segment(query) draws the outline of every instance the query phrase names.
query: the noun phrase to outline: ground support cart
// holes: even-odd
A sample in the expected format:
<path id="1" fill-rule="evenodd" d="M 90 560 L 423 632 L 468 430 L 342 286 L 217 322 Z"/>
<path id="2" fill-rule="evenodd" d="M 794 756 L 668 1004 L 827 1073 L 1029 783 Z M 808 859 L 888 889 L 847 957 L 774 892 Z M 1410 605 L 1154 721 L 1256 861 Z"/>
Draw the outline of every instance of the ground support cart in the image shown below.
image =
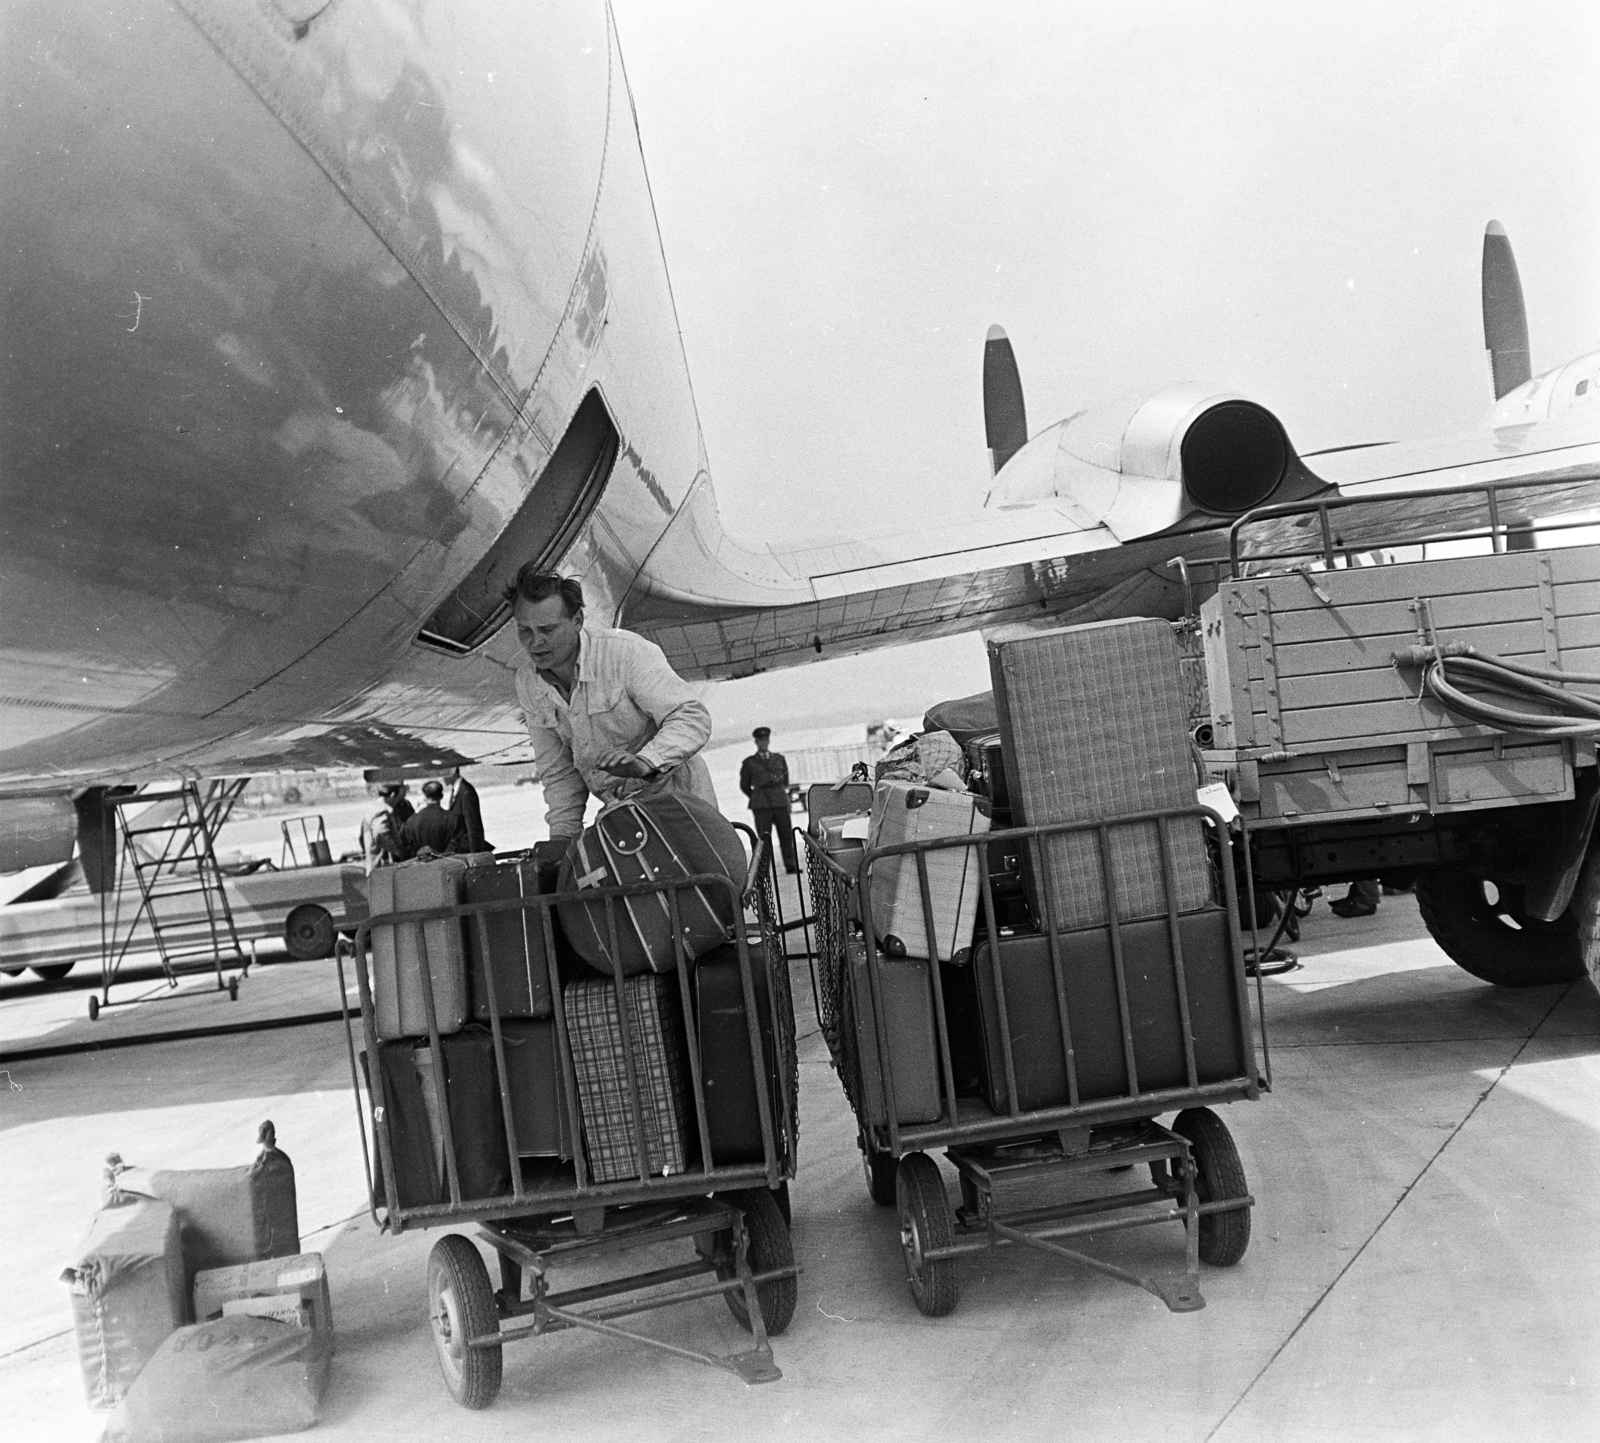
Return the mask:
<path id="1" fill-rule="evenodd" d="M 867 1188 L 875 1203 L 899 1208 L 902 1246 L 914 1302 L 928 1317 L 948 1314 L 958 1302 L 955 1258 L 1017 1243 L 1136 1284 L 1181 1312 L 1202 1308 L 1197 1263 L 1232 1266 L 1248 1248 L 1252 1198 L 1233 1138 L 1212 1105 L 1257 1097 L 1271 1082 L 1256 1066 L 1268 1063 L 1258 987 L 1256 1017 L 1251 1015 L 1226 823 L 1210 809 L 1195 807 L 1093 823 L 1028 827 L 871 849 L 851 868 L 806 839 L 818 955 L 816 1005 L 837 1071 L 857 1117 Z M 982 899 L 972 951 L 933 962 L 895 956 L 880 941 L 883 901 L 873 883 L 894 857 L 914 861 L 923 919 L 934 915 L 928 853 L 959 847 L 973 851 Z M 1043 875 L 1049 848 L 1073 845 L 1098 873 L 1106 907 L 1099 925 L 1057 928 L 1062 901 L 1051 884 L 1029 886 L 1035 934 L 996 926 L 995 880 Z M 1071 1239 L 1171 1221 L 1187 1230 L 1182 1279 L 1141 1276 L 1065 1245 Z M 1118 916 L 1118 834 L 1141 827 L 1158 838 L 1165 915 L 1135 919 Z M 1179 913 L 1174 885 L 1174 831 L 1204 827 L 1213 895 L 1209 906 Z M 962 1204 L 953 1212 L 932 1151 L 940 1147 L 957 1173 Z M 1124 1175 L 1135 1166 L 1148 1169 L 1149 1186 L 1133 1187 Z M 924 956 L 939 950 L 929 925 Z"/>
<path id="2" fill-rule="evenodd" d="M 731 1371 L 750 1384 L 778 1379 L 768 1336 L 784 1331 L 794 1312 L 798 1271 L 788 1233 L 787 1189 L 796 1165 L 798 1076 L 787 966 L 773 940 L 771 908 L 753 863 L 744 893 L 725 877 L 705 874 L 668 882 L 585 889 L 581 900 L 603 906 L 615 956 L 621 905 L 630 898 L 661 897 L 670 910 L 673 935 L 680 938 L 679 897 L 692 889 L 724 889 L 745 921 L 735 938 L 761 1135 L 760 1158 L 725 1163 L 713 1153 L 691 981 L 694 964 L 677 945 L 676 979 L 687 1035 L 689 1157 L 683 1172 L 651 1173 L 643 1090 L 648 1061 L 619 966 L 613 982 L 638 1175 L 615 1181 L 596 1181 L 585 1147 L 572 1035 L 559 1001 L 552 1014 L 559 1059 L 559 1102 L 571 1156 L 529 1158 L 519 1149 L 504 1035 L 489 952 L 488 915 L 520 909 L 530 930 L 543 935 L 552 998 L 562 998 L 553 910 L 579 894 L 548 894 L 397 913 L 364 922 L 353 943 L 365 1053 L 358 1064 L 349 1009 L 344 1019 L 374 1222 L 384 1232 L 467 1224 L 499 1255 L 501 1287 L 493 1288 L 475 1240 L 457 1232 L 436 1243 L 428 1267 L 430 1326 L 446 1385 L 459 1403 L 486 1408 L 499 1392 L 504 1342 L 576 1327 L 629 1340 Z M 502 1117 L 509 1188 L 487 1197 L 465 1188 L 444 1067 L 431 1068 L 431 1100 L 446 1201 L 400 1204 L 393 1105 L 382 1066 L 367 1066 L 379 1047 L 369 969 L 372 926 L 413 926 L 427 976 L 430 933 L 452 918 L 477 931 L 483 960 L 471 983 L 484 989 Z M 619 1318 L 719 1294 L 754 1339 L 751 1349 L 722 1358 L 619 1327 Z M 686 1240 L 694 1245 L 690 1259 L 558 1291 L 550 1286 L 553 1269 L 613 1259 L 632 1250 Z M 765 963 L 772 1056 L 765 1065 L 754 968 Z M 431 1057 L 444 1056 L 432 987 L 423 986 Z M 343 951 L 339 955 L 341 997 L 345 996 Z"/>

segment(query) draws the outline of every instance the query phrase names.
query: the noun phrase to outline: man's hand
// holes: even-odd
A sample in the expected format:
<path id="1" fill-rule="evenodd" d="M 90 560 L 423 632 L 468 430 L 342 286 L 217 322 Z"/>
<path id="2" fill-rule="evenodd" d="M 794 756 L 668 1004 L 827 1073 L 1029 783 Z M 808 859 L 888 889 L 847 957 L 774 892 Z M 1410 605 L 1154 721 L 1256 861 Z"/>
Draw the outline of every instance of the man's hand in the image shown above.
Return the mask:
<path id="1" fill-rule="evenodd" d="M 655 774 L 655 768 L 635 754 L 623 748 L 612 748 L 601 752 L 595 759 L 595 765 L 600 769 L 619 777 L 639 779 L 647 779 Z"/>

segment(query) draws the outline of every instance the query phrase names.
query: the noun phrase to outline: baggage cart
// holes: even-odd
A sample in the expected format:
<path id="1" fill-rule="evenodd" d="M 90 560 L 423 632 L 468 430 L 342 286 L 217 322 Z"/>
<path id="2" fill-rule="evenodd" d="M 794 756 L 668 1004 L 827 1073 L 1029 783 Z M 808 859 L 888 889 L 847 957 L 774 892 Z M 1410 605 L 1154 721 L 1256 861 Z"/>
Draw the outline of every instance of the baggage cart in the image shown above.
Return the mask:
<path id="1" fill-rule="evenodd" d="M 519 909 L 544 938 L 552 996 L 563 996 L 554 909 L 573 894 L 524 895 L 395 913 L 362 924 L 352 948 L 360 1017 L 343 1010 L 373 1222 L 384 1233 L 475 1224 L 476 1237 L 452 1232 L 434 1245 L 428 1267 L 429 1321 L 444 1380 L 454 1399 L 470 1408 L 487 1408 L 499 1391 L 505 1342 L 575 1328 L 623 1338 L 733 1372 L 751 1384 L 779 1378 L 768 1338 L 786 1328 L 794 1310 L 797 1272 L 788 1232 L 787 1186 L 796 1166 L 798 1076 L 787 964 L 777 943 L 770 892 L 761 882 L 761 850 L 746 827 L 751 845 L 752 863 L 742 886 L 714 874 L 583 891 L 584 902 L 604 902 L 613 930 L 624 898 L 663 894 L 677 932 L 679 894 L 697 888 L 723 888 L 741 922 L 725 952 L 736 953 L 749 1046 L 742 1076 L 753 1077 L 761 1146 L 733 1162 L 715 1154 L 696 1014 L 694 968 L 680 944 L 675 973 L 659 975 L 667 995 L 676 994 L 687 1033 L 685 1105 L 688 1157 L 683 1171 L 654 1172 L 646 1134 L 650 1056 L 619 967 L 611 979 L 636 1166 L 632 1176 L 601 1183 L 585 1151 L 575 1039 L 562 1005 L 550 1017 L 558 1062 L 560 1129 L 571 1156 L 532 1156 L 520 1139 L 506 1039 L 519 1022 L 500 1017 L 494 970 L 485 964 L 492 916 Z M 492 1059 L 491 1107 L 496 1131 L 492 1155 L 468 1131 L 477 1116 L 450 1100 L 468 1070 L 453 1068 L 450 1033 L 442 1038 L 430 987 L 422 987 L 429 1061 L 419 1087 L 439 1161 L 437 1200 L 417 1199 L 417 1185 L 396 1167 L 418 1099 L 398 1090 L 380 1047 L 369 971 L 373 924 L 410 928 L 425 954 L 440 923 L 477 930 L 477 970 L 471 984 L 486 996 Z M 752 1348 L 725 1357 L 624 1329 L 617 1320 L 661 1307 L 720 1295 L 752 1337 Z M 690 1257 L 557 1291 L 550 1275 L 571 1265 L 606 1264 L 633 1250 L 671 1242 L 693 1244 Z M 479 1244 L 498 1254 L 500 1288 L 492 1287 Z M 341 997 L 345 997 L 344 948 L 339 955 Z M 498 1171 L 499 1184 L 484 1187 L 485 1170 Z M 365 1045 L 358 1062 L 355 1029 Z"/>
<path id="2" fill-rule="evenodd" d="M 857 1117 L 867 1189 L 875 1203 L 899 1208 L 902 1246 L 914 1303 L 927 1316 L 947 1315 L 957 1302 L 956 1258 L 1009 1244 L 1024 1245 L 1143 1287 L 1176 1312 L 1202 1308 L 1197 1264 L 1236 1264 L 1249 1243 L 1251 1197 L 1235 1144 L 1213 1106 L 1256 1097 L 1271 1084 L 1259 983 L 1252 1017 L 1227 824 L 1208 807 L 1189 806 L 1097 821 L 1008 828 L 979 836 L 917 841 L 866 852 L 852 870 L 806 839 L 816 936 L 816 1006 L 837 1072 Z M 874 924 L 881 907 L 874 882 L 884 858 L 913 858 L 926 916 L 932 916 L 929 853 L 957 847 L 978 849 L 982 903 L 973 949 L 947 963 L 889 957 Z M 1054 887 L 1043 887 L 1035 933 L 999 926 L 992 877 L 1003 856 L 1020 853 L 1042 877 L 1052 847 L 1095 859 L 1107 909 L 1098 926 L 1066 928 Z M 1185 1270 L 1179 1279 L 1139 1275 L 1064 1243 L 1163 1221 L 1186 1230 Z M 1154 916 L 1128 917 L 1113 858 L 1128 831 L 1147 836 L 1159 839 L 1158 877 L 1164 910 Z M 1213 895 L 1204 908 L 1179 911 L 1174 832 L 1204 827 Z M 933 1152 L 941 1148 L 959 1177 L 960 1207 L 953 1212 Z M 1149 1186 L 1131 1184 L 1133 1165 L 1148 1169 Z M 921 967 L 921 989 L 898 969 Z M 977 1064 L 983 1074 L 976 1089 L 965 1076 Z"/>

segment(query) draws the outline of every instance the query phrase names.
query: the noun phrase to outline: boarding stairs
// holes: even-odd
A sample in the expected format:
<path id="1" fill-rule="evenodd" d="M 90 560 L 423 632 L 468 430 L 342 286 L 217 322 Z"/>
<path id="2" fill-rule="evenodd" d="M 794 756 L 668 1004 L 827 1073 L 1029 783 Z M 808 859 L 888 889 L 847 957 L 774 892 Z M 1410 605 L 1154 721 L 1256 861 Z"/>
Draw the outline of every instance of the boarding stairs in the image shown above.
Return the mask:
<path id="1" fill-rule="evenodd" d="M 171 788 L 106 799 L 116 813 L 124 861 L 137 887 L 102 894 L 102 982 L 100 995 L 89 999 L 91 1021 L 106 1007 L 132 1004 L 175 993 L 182 976 L 214 971 L 217 989 L 237 998 L 239 976 L 226 976 L 225 967 L 237 967 L 240 976 L 248 972 L 251 958 L 240 943 L 213 841 L 247 784 L 248 778 L 200 783 L 190 780 Z M 163 983 L 156 991 L 113 1003 L 111 989 L 136 943 L 143 953 L 151 943 L 160 961 Z M 130 917 L 123 918 L 124 895 L 134 889 L 138 895 Z"/>

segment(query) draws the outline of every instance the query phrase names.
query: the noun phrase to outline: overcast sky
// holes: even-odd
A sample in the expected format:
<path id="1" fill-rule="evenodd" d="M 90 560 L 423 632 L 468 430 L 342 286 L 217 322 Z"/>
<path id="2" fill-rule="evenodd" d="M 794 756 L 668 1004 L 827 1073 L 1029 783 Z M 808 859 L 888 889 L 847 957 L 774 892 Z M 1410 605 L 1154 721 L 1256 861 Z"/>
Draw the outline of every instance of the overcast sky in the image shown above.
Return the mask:
<path id="1" fill-rule="evenodd" d="M 1236 388 L 1273 409 L 1300 450 L 1469 429 L 1491 400 L 1479 309 L 1480 237 L 1490 217 L 1507 226 L 1522 271 L 1536 371 L 1600 344 L 1600 7 L 1583 4 L 1107 4 L 701 3 L 613 0 L 714 481 L 729 528 L 757 539 L 842 529 L 977 503 L 989 479 L 979 389 L 984 331 L 1001 322 L 1016 346 L 1032 431 L 1092 402 L 1201 379 Z M 712 703 L 724 728 L 816 714 L 819 699 L 859 698 L 864 715 L 904 710 L 984 683 L 981 647 L 972 641 L 915 648 L 719 687 Z"/>

